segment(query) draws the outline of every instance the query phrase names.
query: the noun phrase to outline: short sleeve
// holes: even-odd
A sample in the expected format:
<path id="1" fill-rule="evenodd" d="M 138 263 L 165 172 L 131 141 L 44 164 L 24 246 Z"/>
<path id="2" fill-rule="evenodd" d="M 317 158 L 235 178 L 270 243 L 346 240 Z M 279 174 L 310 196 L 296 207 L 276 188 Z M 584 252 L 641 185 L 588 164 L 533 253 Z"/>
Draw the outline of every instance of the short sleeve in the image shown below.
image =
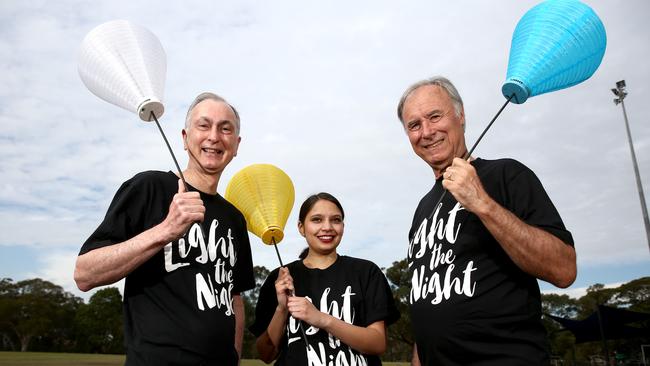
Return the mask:
<path id="1" fill-rule="evenodd" d="M 123 183 L 116 193 L 102 222 L 86 241 L 82 246 L 79 255 L 84 254 L 92 250 L 118 243 L 129 239 L 141 232 L 141 228 L 136 227 L 139 223 L 139 219 L 146 208 L 141 189 L 136 182 L 132 179 Z"/>
<path id="2" fill-rule="evenodd" d="M 233 283 L 234 281 L 233 293 L 240 293 L 246 291 L 255 287 L 255 281 L 252 260 L 250 242 L 247 230 L 246 222 L 242 215 L 238 239 L 239 244 L 238 246 L 237 261 L 235 265 Z"/>
<path id="3" fill-rule="evenodd" d="M 556 208 L 544 188 L 541 182 L 531 170 L 522 165 L 523 169 L 514 175 L 507 185 L 508 197 L 508 203 L 506 204 L 514 214 L 528 224 L 539 228 L 546 231 L 555 236 L 567 244 L 573 246 L 574 242 L 571 234 L 566 228 Z"/>
<path id="4" fill-rule="evenodd" d="M 388 281 L 382 271 L 373 263 L 369 262 L 370 266 L 368 272 L 366 292 L 364 298 L 366 309 L 366 326 L 378 321 L 384 320 L 386 327 L 399 319 L 400 314 L 396 307 Z"/>
<path id="5" fill-rule="evenodd" d="M 251 333 L 258 337 L 267 329 L 275 312 L 277 305 L 277 299 L 275 291 L 275 282 L 279 272 L 278 268 L 270 273 L 261 288 L 255 310 L 255 318 L 253 323 L 248 328 Z"/>

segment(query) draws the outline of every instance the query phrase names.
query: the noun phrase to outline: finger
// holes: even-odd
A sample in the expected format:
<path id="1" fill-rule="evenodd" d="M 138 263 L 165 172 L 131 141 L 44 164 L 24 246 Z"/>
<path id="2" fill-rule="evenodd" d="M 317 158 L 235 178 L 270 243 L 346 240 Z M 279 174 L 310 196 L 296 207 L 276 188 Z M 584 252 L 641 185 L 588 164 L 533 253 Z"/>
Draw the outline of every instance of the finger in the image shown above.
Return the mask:
<path id="1" fill-rule="evenodd" d="M 289 302 L 287 304 L 287 308 L 293 315 L 301 313 L 301 307 L 297 304 Z"/>
<path id="2" fill-rule="evenodd" d="M 289 269 L 286 267 L 281 267 L 280 270 L 281 277 L 286 280 L 286 279 L 290 279 L 291 277 Z"/>
<path id="3" fill-rule="evenodd" d="M 200 205 L 191 205 L 183 204 L 178 206 L 178 211 L 180 216 L 185 220 L 193 221 L 198 222 L 202 222 L 205 214 L 205 208 Z"/>
<path id="4" fill-rule="evenodd" d="M 444 189 L 448 191 L 454 195 L 454 191 L 450 188 L 452 188 L 451 186 L 453 182 L 447 179 L 443 179 L 442 184 Z"/>
<path id="5" fill-rule="evenodd" d="M 194 218 L 193 222 L 203 222 L 204 218 L 204 208 L 203 211 L 198 212 L 194 214 Z"/>
<path id="6" fill-rule="evenodd" d="M 182 193 L 186 192 L 185 184 L 182 179 L 179 178 L 178 181 L 178 193 Z"/>
<path id="7" fill-rule="evenodd" d="M 281 278 L 285 279 L 288 273 L 288 268 L 286 267 L 280 267 L 279 273 Z"/>
<path id="8" fill-rule="evenodd" d="M 195 192 L 194 191 L 190 192 L 181 192 L 177 193 L 178 196 L 183 199 L 184 202 L 189 205 L 196 205 L 203 204 L 201 197 L 199 192 Z"/>
<path id="9" fill-rule="evenodd" d="M 443 180 L 451 181 L 452 179 L 453 174 L 453 170 L 451 168 L 447 168 L 443 174 Z"/>
<path id="10" fill-rule="evenodd" d="M 204 218 L 205 212 L 205 208 L 202 204 L 188 204 L 188 202 L 182 202 L 179 206 L 179 211 L 183 218 L 188 221 L 197 222 L 202 222 Z"/>

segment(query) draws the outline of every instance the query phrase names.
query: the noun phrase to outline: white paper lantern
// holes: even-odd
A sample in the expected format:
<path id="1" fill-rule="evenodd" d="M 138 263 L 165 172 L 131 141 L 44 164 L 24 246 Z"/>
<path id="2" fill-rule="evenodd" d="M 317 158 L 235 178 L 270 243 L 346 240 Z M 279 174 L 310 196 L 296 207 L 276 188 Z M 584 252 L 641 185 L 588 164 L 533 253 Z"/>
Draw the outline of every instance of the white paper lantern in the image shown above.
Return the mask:
<path id="1" fill-rule="evenodd" d="M 79 74 L 86 87 L 95 95 L 108 102 L 135 113 L 144 121 L 152 121 L 152 111 L 156 118 L 160 118 L 164 112 L 163 99 L 166 70 L 166 54 L 158 38 L 147 29 L 125 20 L 114 20 L 100 25 L 89 32 L 83 40 L 79 54 L 78 67 Z"/>

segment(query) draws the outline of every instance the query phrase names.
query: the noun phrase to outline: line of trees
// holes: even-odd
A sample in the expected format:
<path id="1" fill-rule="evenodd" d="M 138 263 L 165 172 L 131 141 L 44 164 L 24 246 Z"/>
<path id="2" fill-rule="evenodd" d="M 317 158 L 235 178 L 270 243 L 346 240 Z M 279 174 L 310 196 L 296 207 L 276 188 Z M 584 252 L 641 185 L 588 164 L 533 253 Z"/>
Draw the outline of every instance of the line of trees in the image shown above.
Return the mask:
<path id="1" fill-rule="evenodd" d="M 62 287 L 38 278 L 16 282 L 4 277 L 0 282 L 0 324 L 1 350 L 100 353 L 123 353 L 122 308 L 122 298 L 118 289 L 113 287 L 100 289 L 92 296 L 86 305 L 82 299 L 64 291 Z"/>
<path id="2" fill-rule="evenodd" d="M 116 287 L 104 287 L 92 295 L 87 303 L 55 284 L 38 278 L 15 282 L 11 278 L 0 279 L 0 350 L 96 353 L 108 353 L 119 354 L 124 352 L 122 312 L 122 296 Z M 597 304 L 602 304 L 650 314 L 650 277 L 644 277 L 614 288 L 607 289 L 601 284 L 592 285 L 583 297 L 576 299 L 556 294 L 542 295 L 544 313 L 577 320 L 584 318 L 593 312 Z M 402 315 L 401 319 L 388 329 L 388 348 L 382 359 L 389 361 L 402 361 L 410 359 L 413 342 L 408 305 L 410 280 L 406 259 L 394 263 L 384 271 L 391 284 L 397 305 Z M 560 324 L 545 316 L 543 320 L 549 334 L 552 353 L 569 364 L 588 360 L 591 355 L 603 353 L 601 342 L 592 342 L 575 345 L 572 334 L 562 330 Z M 259 289 L 270 271 L 264 267 L 254 267 L 257 288 L 243 294 L 247 322 L 254 320 L 254 310 Z M 609 341 L 608 350 L 617 350 L 633 357 L 640 352 L 640 344 L 650 344 L 650 337 L 645 339 L 633 339 Z M 255 337 L 247 330 L 244 340 L 244 358 L 256 358 Z M 650 324 L 640 324 L 647 328 Z"/>

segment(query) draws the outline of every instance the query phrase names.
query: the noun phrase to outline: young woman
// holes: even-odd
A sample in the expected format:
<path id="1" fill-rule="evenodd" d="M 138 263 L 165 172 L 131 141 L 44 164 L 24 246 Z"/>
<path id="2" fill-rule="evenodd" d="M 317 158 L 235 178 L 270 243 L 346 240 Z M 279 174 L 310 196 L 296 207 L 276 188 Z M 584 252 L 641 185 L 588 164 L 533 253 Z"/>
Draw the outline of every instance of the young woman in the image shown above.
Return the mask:
<path id="1" fill-rule="evenodd" d="M 277 358 L 275 365 L 382 365 L 379 356 L 386 350 L 386 327 L 399 318 L 387 280 L 379 268 L 370 261 L 336 254 L 344 229 L 344 211 L 338 200 L 327 192 L 309 196 L 300 208 L 298 227 L 300 234 L 306 238 L 308 246 L 298 260 L 273 271 L 262 286 L 257 303 L 255 321 L 249 328 L 257 337 L 257 348 L 260 358 L 268 364 Z M 308 344 L 304 343 L 303 330 Z"/>

